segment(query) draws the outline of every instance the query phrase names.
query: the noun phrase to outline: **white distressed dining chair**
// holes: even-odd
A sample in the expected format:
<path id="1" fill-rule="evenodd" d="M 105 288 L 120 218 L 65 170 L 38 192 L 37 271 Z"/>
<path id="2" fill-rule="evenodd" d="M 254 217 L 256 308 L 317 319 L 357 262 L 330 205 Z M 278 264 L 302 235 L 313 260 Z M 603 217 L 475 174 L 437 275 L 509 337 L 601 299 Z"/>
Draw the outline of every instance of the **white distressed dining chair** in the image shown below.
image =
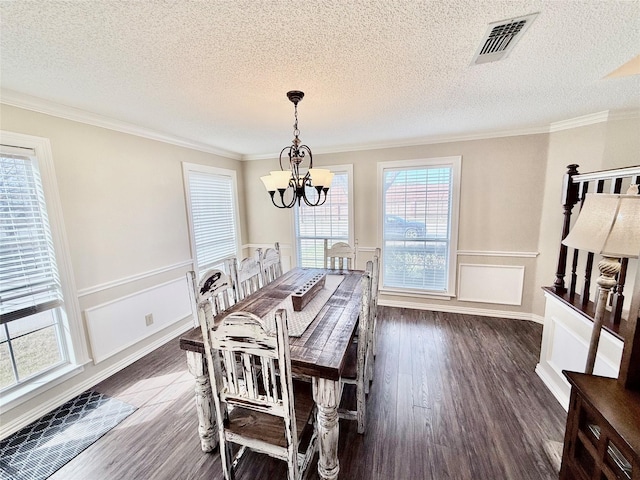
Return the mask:
<path id="1" fill-rule="evenodd" d="M 329 246 L 329 239 L 324 239 L 324 268 L 337 269 L 355 269 L 358 245 L 357 238 L 355 241 L 353 247 L 345 242 L 337 242 Z"/>
<path id="2" fill-rule="evenodd" d="M 371 280 L 373 268 L 373 261 L 367 261 L 366 270 L 362 277 L 362 297 L 361 308 L 358 320 L 358 339 L 350 344 L 342 375 L 340 379 L 343 390 L 355 388 L 355 407 L 346 404 L 353 400 L 353 392 L 342 395 L 342 399 L 345 404 L 341 404 L 339 411 L 340 418 L 356 420 L 358 433 L 364 434 L 366 426 L 366 397 L 365 386 L 368 382 L 366 368 L 366 362 L 368 341 L 371 292 Z"/>
<path id="3" fill-rule="evenodd" d="M 203 274 L 200 281 L 196 281 L 196 275 L 194 271 L 187 272 L 189 282 L 192 286 L 196 303 L 206 301 L 210 304 L 213 316 L 224 311 L 236 303 L 235 293 L 231 277 L 221 270 L 217 269 L 210 269 Z"/>
<path id="4" fill-rule="evenodd" d="M 245 258 L 238 264 L 237 259 L 233 259 L 229 263 L 229 267 L 232 274 L 237 301 L 243 300 L 247 296 L 261 288 L 263 284 L 261 269 L 259 259 L 259 254 L 254 256 Z"/>
<path id="5" fill-rule="evenodd" d="M 301 480 L 318 446 L 315 424 L 315 411 L 310 384 L 293 382 L 285 310 L 281 309 L 275 314 L 275 331 L 267 331 L 263 322 L 259 317 L 247 312 L 235 312 L 224 317 L 219 325 L 213 327 L 206 311 L 199 310 L 206 354 L 209 367 L 219 435 L 221 461 L 225 480 L 235 479 L 234 471 L 240 458 L 247 448 L 286 461 L 288 466 L 288 480 Z M 235 453 L 232 444 L 241 446 Z M 303 435 L 306 440 L 301 442 Z"/>
<path id="6" fill-rule="evenodd" d="M 235 304 L 235 293 L 231 279 L 225 272 L 217 269 L 211 269 L 206 271 L 198 283 L 195 271 L 188 272 L 187 276 L 194 305 L 194 312 L 199 312 L 196 316 L 198 323 L 206 320 L 208 329 L 213 325 L 212 319 L 217 315 Z M 188 371 L 196 378 L 195 401 L 198 406 L 199 433 L 204 451 L 210 451 L 218 444 L 216 426 L 212 422 L 213 417 L 211 402 L 207 399 L 210 392 L 206 359 L 200 354 L 193 351 L 186 351 Z M 201 316 L 200 309 L 205 314 Z"/>
<path id="7" fill-rule="evenodd" d="M 260 249 L 260 263 L 263 285 L 266 285 L 282 275 L 283 273 L 281 259 L 281 255 L 279 243 L 275 241 L 274 248 L 267 248 L 263 253 Z"/>
<path id="8" fill-rule="evenodd" d="M 369 323 L 368 327 L 369 331 L 367 338 L 366 363 L 365 368 L 367 381 L 365 383 L 365 393 L 369 394 L 370 383 L 373 382 L 374 377 L 376 350 L 376 338 L 378 306 L 379 273 L 380 267 L 380 248 L 376 248 L 372 262 L 371 283 L 370 308 Z"/>

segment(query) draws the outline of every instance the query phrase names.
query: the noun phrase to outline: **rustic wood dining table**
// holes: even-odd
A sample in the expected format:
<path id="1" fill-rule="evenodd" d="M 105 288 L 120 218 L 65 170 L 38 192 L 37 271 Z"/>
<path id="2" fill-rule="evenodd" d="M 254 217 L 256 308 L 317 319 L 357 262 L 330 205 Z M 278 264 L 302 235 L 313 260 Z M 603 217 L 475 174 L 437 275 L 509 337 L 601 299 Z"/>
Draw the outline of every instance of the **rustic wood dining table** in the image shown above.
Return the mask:
<path id="1" fill-rule="evenodd" d="M 232 312 L 245 311 L 264 317 L 289 296 L 319 273 L 344 276 L 342 281 L 300 337 L 290 337 L 292 372 L 296 375 L 311 377 L 313 394 L 317 407 L 317 423 L 319 442 L 319 456 L 318 469 L 319 477 L 324 480 L 334 480 L 338 478 L 339 468 L 338 453 L 339 425 L 338 409 L 341 393 L 340 380 L 349 344 L 355 332 L 362 301 L 361 278 L 364 272 L 353 270 L 334 270 L 294 268 L 216 317 L 216 323 Z M 200 327 L 195 327 L 180 338 L 180 347 L 187 352 L 188 367 L 196 381 L 196 405 L 199 421 L 199 433 L 203 451 L 212 451 L 217 446 L 218 440 L 217 430 L 215 426 L 212 393 L 204 353 L 204 347 Z"/>

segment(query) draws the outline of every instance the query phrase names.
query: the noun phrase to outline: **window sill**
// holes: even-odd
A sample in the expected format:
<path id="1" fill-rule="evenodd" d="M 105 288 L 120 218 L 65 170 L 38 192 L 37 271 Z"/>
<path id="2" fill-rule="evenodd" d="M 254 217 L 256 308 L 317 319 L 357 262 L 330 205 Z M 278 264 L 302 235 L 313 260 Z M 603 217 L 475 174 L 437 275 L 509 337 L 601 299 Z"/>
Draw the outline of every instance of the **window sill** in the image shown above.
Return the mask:
<path id="1" fill-rule="evenodd" d="M 0 408 L 4 414 L 10 410 L 56 386 L 84 371 L 84 365 L 67 364 L 60 367 L 42 376 L 36 378 L 22 386 L 18 386 L 2 394 L 0 398 Z"/>
<path id="2" fill-rule="evenodd" d="M 380 289 L 379 292 L 380 294 L 392 296 L 407 297 L 427 299 L 448 300 L 455 298 L 454 294 L 443 292 L 442 293 L 436 292 L 429 292 L 413 290 L 404 290 L 387 288 L 385 289 Z"/>

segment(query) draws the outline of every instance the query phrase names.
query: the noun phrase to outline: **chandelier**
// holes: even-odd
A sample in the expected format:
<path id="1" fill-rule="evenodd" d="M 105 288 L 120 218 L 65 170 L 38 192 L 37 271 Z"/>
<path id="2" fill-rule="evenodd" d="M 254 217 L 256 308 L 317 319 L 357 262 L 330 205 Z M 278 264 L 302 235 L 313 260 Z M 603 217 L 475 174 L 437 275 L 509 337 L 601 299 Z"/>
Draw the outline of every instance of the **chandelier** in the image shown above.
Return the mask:
<path id="1" fill-rule="evenodd" d="M 288 91 L 287 96 L 294 105 L 295 122 L 293 126 L 294 138 L 291 145 L 286 147 L 280 152 L 279 160 L 281 171 L 271 171 L 269 175 L 260 177 L 271 198 L 273 205 L 279 208 L 292 208 L 297 202 L 299 206 L 303 200 L 307 206 L 319 206 L 325 203 L 334 174 L 326 169 L 313 168 L 312 152 L 307 145 L 302 145 L 299 136 L 297 106 L 304 96 L 303 91 Z M 306 171 L 300 169 L 302 163 L 307 155 L 309 164 Z M 283 158 L 288 158 L 289 166 L 288 170 L 283 169 Z"/>

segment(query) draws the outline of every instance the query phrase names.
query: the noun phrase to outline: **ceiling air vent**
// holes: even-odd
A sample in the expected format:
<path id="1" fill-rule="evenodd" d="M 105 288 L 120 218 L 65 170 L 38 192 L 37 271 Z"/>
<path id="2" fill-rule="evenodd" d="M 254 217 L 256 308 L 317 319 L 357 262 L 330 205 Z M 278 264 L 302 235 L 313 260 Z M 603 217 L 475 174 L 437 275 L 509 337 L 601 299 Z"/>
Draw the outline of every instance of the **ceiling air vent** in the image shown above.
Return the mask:
<path id="1" fill-rule="evenodd" d="M 478 64 L 496 61 L 506 57 L 539 13 L 533 13 L 533 14 L 501 21 L 490 23 L 484 38 L 473 59 L 471 64 Z"/>

